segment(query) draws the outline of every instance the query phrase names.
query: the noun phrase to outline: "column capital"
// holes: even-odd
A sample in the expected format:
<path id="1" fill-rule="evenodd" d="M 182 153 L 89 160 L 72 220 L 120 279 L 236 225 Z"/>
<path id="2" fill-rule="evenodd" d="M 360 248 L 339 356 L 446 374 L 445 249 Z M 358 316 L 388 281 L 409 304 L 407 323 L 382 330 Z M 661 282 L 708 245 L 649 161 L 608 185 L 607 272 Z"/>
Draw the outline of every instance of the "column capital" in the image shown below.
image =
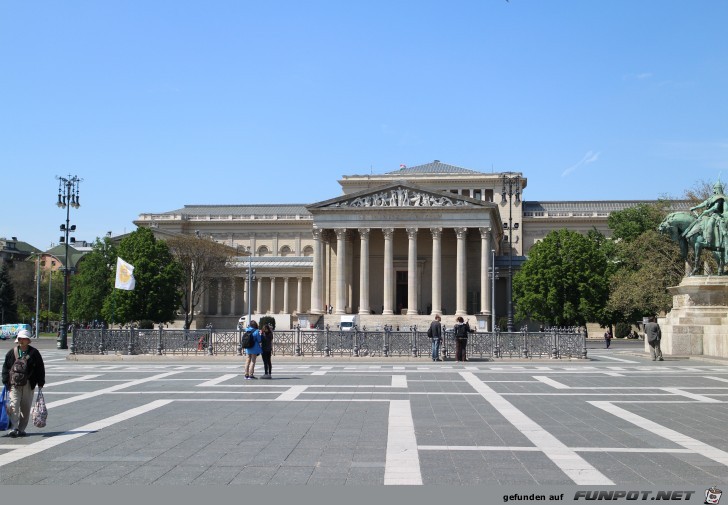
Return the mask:
<path id="1" fill-rule="evenodd" d="M 336 234 L 337 240 L 344 240 L 346 239 L 347 229 L 345 228 L 337 228 L 334 230 Z"/>
<path id="2" fill-rule="evenodd" d="M 458 227 L 460 228 L 454 228 L 454 230 L 456 234 L 458 239 L 463 239 L 466 237 L 467 233 L 467 228 L 463 227 Z"/>
<path id="3" fill-rule="evenodd" d="M 382 228 L 382 232 L 384 236 L 385 239 L 391 239 L 393 235 L 394 231 L 394 228 Z"/>
<path id="4" fill-rule="evenodd" d="M 312 230 L 312 233 L 314 240 L 321 240 L 322 238 L 323 230 L 319 228 L 315 228 L 315 226 Z"/>
<path id="5" fill-rule="evenodd" d="M 370 228 L 358 228 L 358 232 L 359 232 L 361 238 L 365 240 L 369 238 Z"/>
<path id="6" fill-rule="evenodd" d="M 481 227 L 480 229 L 479 227 L 480 234 L 482 239 L 486 239 L 489 238 L 491 230 L 491 228 L 489 227 Z"/>
<path id="7" fill-rule="evenodd" d="M 435 228 L 430 228 L 430 231 L 433 237 L 433 239 L 438 239 L 438 241 L 441 237 L 442 231 L 443 229 L 440 227 L 433 227 Z"/>
<path id="8" fill-rule="evenodd" d="M 406 228 L 406 232 L 408 236 L 409 239 L 416 239 L 418 230 L 418 228 L 410 227 L 411 228 Z"/>

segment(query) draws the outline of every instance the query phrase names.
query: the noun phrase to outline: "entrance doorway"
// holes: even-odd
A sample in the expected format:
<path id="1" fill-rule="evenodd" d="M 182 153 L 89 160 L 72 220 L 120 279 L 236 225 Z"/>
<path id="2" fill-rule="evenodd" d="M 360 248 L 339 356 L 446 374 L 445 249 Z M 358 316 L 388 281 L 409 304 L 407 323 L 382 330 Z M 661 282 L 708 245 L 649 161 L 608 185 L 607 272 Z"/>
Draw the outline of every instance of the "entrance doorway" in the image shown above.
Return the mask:
<path id="1" fill-rule="evenodd" d="M 401 314 L 406 312 L 408 301 L 408 272 L 406 271 L 396 271 L 396 278 L 395 314 Z"/>

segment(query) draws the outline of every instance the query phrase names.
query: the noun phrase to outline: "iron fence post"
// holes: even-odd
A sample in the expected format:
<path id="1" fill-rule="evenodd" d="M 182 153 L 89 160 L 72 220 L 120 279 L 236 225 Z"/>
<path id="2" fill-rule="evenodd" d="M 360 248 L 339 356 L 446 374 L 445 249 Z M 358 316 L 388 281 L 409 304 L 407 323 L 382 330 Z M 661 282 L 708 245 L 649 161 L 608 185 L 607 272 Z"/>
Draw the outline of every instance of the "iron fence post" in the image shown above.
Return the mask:
<path id="1" fill-rule="evenodd" d="M 133 326 L 130 325 L 129 330 L 129 338 L 127 352 L 128 355 L 133 355 L 133 342 L 134 330 Z"/>
<path id="2" fill-rule="evenodd" d="M 552 328 L 550 332 L 551 333 L 552 347 L 552 358 L 554 359 L 558 359 L 559 357 L 559 348 L 558 335 L 554 329 Z"/>
<path id="3" fill-rule="evenodd" d="M 302 349 L 301 340 L 301 331 L 300 324 L 296 326 L 294 336 L 294 343 L 295 355 L 297 356 L 301 356 Z"/>
<path id="4" fill-rule="evenodd" d="M 587 346 L 586 337 L 585 326 L 583 330 L 580 328 L 579 332 L 581 336 L 582 342 L 582 359 L 586 359 L 587 357 Z"/>
<path id="5" fill-rule="evenodd" d="M 330 325 L 326 324 L 324 332 L 324 343 L 325 341 L 324 353 L 326 357 L 330 357 L 331 355 L 331 349 L 329 343 L 329 326 Z"/>
<path id="6" fill-rule="evenodd" d="M 242 346 L 243 331 L 239 326 L 237 329 L 238 335 L 237 354 L 238 356 L 242 356 L 243 344 Z"/>
<path id="7" fill-rule="evenodd" d="M 99 346 L 98 351 L 99 355 L 103 355 L 105 352 L 104 345 L 105 331 L 106 331 L 102 326 L 101 331 L 101 337 Z"/>
<path id="8" fill-rule="evenodd" d="M 160 323 L 158 329 L 158 338 L 157 355 L 160 356 L 162 355 L 163 345 L 163 340 L 162 342 L 163 334 L 163 325 L 164 324 Z"/>
<path id="9" fill-rule="evenodd" d="M 383 336 L 383 354 L 385 357 L 389 357 L 389 334 L 387 329 L 385 326 Z"/>
<path id="10" fill-rule="evenodd" d="M 354 331 L 353 342 L 353 351 L 354 357 L 359 357 L 359 345 L 358 338 L 359 334 L 358 329 L 354 328 L 352 328 L 353 333 Z"/>

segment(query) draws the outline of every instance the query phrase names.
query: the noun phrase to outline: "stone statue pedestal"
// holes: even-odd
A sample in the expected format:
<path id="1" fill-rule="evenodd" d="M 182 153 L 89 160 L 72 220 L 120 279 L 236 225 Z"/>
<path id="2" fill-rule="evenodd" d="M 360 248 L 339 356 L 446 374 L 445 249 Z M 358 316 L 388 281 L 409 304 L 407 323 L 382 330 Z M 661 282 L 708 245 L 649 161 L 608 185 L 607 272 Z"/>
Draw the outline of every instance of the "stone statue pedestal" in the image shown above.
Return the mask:
<path id="1" fill-rule="evenodd" d="M 667 355 L 701 355 L 728 358 L 728 276 L 695 276 L 683 278 L 681 284 L 667 289 L 673 296 L 673 307 L 666 317 L 658 319 L 662 332 L 661 350 Z M 649 352 L 649 345 L 645 340 L 645 350 Z"/>

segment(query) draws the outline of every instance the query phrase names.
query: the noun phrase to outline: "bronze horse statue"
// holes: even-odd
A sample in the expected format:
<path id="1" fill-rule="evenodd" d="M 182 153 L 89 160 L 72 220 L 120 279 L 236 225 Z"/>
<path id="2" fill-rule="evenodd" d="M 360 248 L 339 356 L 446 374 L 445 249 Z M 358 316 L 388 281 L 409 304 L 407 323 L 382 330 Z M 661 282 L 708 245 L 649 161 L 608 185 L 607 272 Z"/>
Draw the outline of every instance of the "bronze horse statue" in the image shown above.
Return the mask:
<path id="1" fill-rule="evenodd" d="M 705 238 L 702 232 L 693 235 L 687 238 L 682 235 L 698 218 L 691 212 L 674 212 L 668 215 L 658 227 L 658 231 L 666 234 L 679 245 L 682 259 L 688 263 L 688 253 L 691 248 L 694 252 L 693 263 L 690 275 L 695 275 L 699 269 L 700 263 L 699 258 L 703 249 L 711 250 L 718 265 L 718 275 L 723 275 L 726 261 L 726 249 L 723 244 L 724 238 L 728 241 L 728 229 L 720 217 L 720 224 L 716 228 L 716 233 L 713 233 L 710 240 Z"/>

